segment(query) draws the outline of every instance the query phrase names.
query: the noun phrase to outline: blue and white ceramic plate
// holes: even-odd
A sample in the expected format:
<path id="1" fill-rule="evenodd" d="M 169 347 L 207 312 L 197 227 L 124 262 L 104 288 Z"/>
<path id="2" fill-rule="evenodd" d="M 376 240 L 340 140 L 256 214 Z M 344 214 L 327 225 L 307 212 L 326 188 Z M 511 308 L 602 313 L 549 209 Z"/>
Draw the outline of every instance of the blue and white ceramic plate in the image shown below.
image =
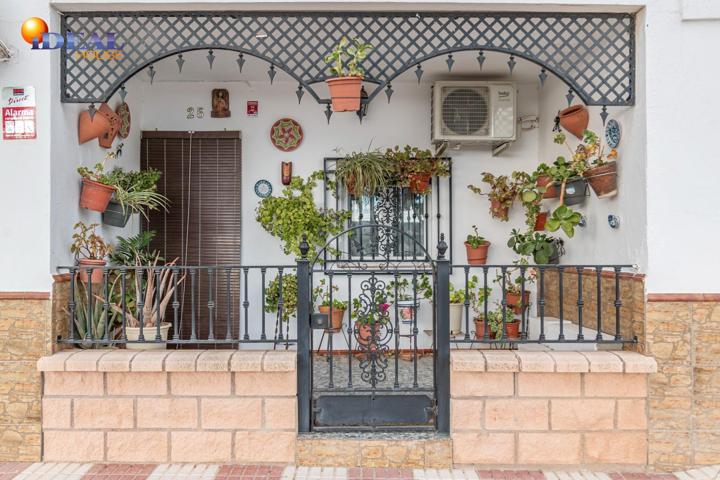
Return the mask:
<path id="1" fill-rule="evenodd" d="M 257 181 L 254 187 L 255 192 L 257 196 L 261 198 L 265 198 L 269 197 L 272 193 L 273 188 L 271 184 L 268 180 L 262 179 Z"/>
<path id="2" fill-rule="evenodd" d="M 607 145 L 611 148 L 617 148 L 620 142 L 621 138 L 621 126 L 617 120 L 612 119 L 608 121 L 605 130 L 605 137 Z"/>

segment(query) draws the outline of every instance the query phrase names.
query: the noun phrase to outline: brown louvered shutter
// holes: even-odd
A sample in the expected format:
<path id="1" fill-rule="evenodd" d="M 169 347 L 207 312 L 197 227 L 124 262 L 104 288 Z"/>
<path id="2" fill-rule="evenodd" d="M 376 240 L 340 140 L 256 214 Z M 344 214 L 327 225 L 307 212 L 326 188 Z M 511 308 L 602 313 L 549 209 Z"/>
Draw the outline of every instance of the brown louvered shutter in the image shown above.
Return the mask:
<path id="1" fill-rule="evenodd" d="M 170 199 L 169 212 L 151 212 L 147 228 L 158 232 L 152 245 L 168 261 L 178 258 L 178 264 L 189 266 L 239 265 L 241 260 L 241 145 L 240 132 L 143 132 L 141 147 L 141 168 L 155 168 L 163 173 L 157 189 Z M 239 290 L 239 270 L 233 270 L 229 280 L 225 269 L 217 269 L 214 276 L 213 287 L 214 316 L 213 329 L 215 338 L 224 339 L 229 327 L 233 338 L 238 336 Z M 209 331 L 209 276 L 207 270 L 200 270 L 196 279 L 195 298 L 196 336 L 200 339 L 207 339 Z M 191 282 L 189 274 L 178 294 L 181 303 L 180 334 L 182 339 L 190 339 L 192 322 L 191 301 Z M 168 308 L 167 321 L 172 320 L 172 309 Z"/>

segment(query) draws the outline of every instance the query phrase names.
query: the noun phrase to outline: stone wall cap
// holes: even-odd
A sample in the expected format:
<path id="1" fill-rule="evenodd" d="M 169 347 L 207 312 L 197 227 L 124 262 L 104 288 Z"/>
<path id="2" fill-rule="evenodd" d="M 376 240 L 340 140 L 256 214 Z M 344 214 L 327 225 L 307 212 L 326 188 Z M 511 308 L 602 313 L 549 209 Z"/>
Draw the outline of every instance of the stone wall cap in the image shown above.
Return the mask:
<path id="1" fill-rule="evenodd" d="M 143 372 L 214 372 L 222 371 L 237 372 L 289 372 L 296 370 L 296 351 L 246 350 L 151 350 L 142 351 L 119 349 L 91 350 L 74 349 L 61 351 L 52 355 L 41 357 L 37 363 L 37 370 L 44 372 L 82 371 L 103 372 L 128 372 L 132 371 Z"/>
<path id="2" fill-rule="evenodd" d="M 654 358 L 634 352 L 622 351 L 594 351 L 590 352 L 558 351 L 545 351 L 473 350 L 452 350 L 450 356 L 451 370 L 458 372 L 569 372 L 584 373 L 588 372 L 597 373 L 655 373 L 657 369 L 657 364 Z"/>

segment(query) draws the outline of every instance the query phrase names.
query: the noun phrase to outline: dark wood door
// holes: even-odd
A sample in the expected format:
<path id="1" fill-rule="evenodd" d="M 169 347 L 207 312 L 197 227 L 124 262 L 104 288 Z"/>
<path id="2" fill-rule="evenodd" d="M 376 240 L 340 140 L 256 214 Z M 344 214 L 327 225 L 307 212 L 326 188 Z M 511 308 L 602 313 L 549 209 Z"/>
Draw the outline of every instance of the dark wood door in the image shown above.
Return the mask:
<path id="1" fill-rule="evenodd" d="M 241 261 L 241 144 L 239 132 L 143 132 L 141 158 L 142 168 L 153 168 L 163 172 L 157 190 L 169 198 L 170 206 L 167 212 L 157 211 L 151 212 L 146 227 L 157 232 L 152 244 L 167 261 L 177 259 L 179 265 L 197 266 L 239 265 Z M 207 339 L 210 332 L 210 316 L 212 311 L 212 330 L 215 338 L 225 338 L 228 333 L 237 339 L 239 320 L 239 272 L 215 268 L 211 277 L 207 269 L 198 269 L 194 289 L 189 274 L 178 292 L 181 305 L 180 327 L 179 332 L 182 339 L 190 339 L 193 327 L 192 295 L 195 299 L 194 322 L 196 338 Z"/>

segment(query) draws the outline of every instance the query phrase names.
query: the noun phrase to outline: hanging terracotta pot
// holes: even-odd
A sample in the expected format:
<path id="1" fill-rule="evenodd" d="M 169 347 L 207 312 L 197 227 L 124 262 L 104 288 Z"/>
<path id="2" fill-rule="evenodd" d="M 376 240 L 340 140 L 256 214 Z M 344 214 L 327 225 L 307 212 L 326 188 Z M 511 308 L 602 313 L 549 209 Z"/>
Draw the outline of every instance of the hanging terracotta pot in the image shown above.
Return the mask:
<path id="1" fill-rule="evenodd" d="M 81 282 L 87 283 L 89 278 L 91 278 L 93 284 L 98 285 L 103 281 L 103 268 L 106 264 L 106 260 L 88 259 L 79 259 L 78 261 L 79 265 L 78 278 Z M 89 274 L 89 268 L 93 268 L 91 276 Z"/>
<path id="2" fill-rule="evenodd" d="M 91 118 L 89 113 L 87 110 L 83 110 L 79 115 L 78 124 L 78 143 L 83 144 L 98 137 L 109 128 L 109 120 L 104 116 L 96 113 L 92 119 Z"/>
<path id="3" fill-rule="evenodd" d="M 115 191 L 115 187 L 107 185 L 84 178 L 82 179 L 82 187 L 79 204 L 81 208 L 85 208 L 91 210 L 101 212 L 105 212 L 112 196 Z"/>
<path id="4" fill-rule="evenodd" d="M 334 331 L 336 332 L 341 330 L 345 311 L 344 309 L 333 308 L 331 318 L 331 326 L 330 331 Z M 330 306 L 320 306 L 318 310 L 323 314 L 330 315 Z"/>
<path id="5" fill-rule="evenodd" d="M 538 187 L 545 187 L 546 189 L 543 195 L 544 199 L 556 198 L 559 196 L 559 192 L 549 175 L 540 175 L 537 180 Z"/>
<path id="6" fill-rule="evenodd" d="M 491 243 L 487 241 L 485 243 L 474 249 L 468 242 L 464 242 L 466 248 L 467 260 L 468 264 L 473 265 L 481 265 L 486 264 L 488 253 L 489 248 Z"/>
<path id="7" fill-rule="evenodd" d="M 413 173 L 409 175 L 409 188 L 412 193 L 417 194 L 425 194 L 429 190 L 431 178 L 431 174 L 424 172 L 422 173 Z"/>
<path id="8" fill-rule="evenodd" d="M 359 111 L 361 104 L 361 90 L 363 77 L 337 77 L 333 78 L 328 78 L 326 82 L 329 88 L 332 101 L 332 108 L 334 112 L 355 111 Z"/>
<path id="9" fill-rule="evenodd" d="M 582 105 L 573 105 L 561 111 L 559 115 L 560 121 L 560 125 L 567 131 L 579 139 L 583 139 L 583 132 L 586 130 L 589 123 L 589 113 L 586 107 Z"/>
<path id="10" fill-rule="evenodd" d="M 499 201 L 495 200 L 491 200 L 491 205 L 490 209 L 493 217 L 503 221 L 508 221 L 509 215 L 509 206 L 502 205 Z"/>
<path id="11" fill-rule="evenodd" d="M 111 109 L 107 103 L 102 103 L 99 108 L 95 116 L 100 115 L 106 118 L 108 122 L 108 127 L 101 134 L 98 138 L 100 147 L 105 148 L 111 148 L 112 144 L 120 129 L 122 123 L 120 116 Z"/>
<path id="12" fill-rule="evenodd" d="M 588 182 L 598 198 L 604 198 L 611 197 L 617 194 L 617 163 L 613 161 L 600 166 L 585 171 L 583 175 L 587 178 Z"/>
<path id="13" fill-rule="evenodd" d="M 536 217 L 535 222 L 534 231 L 544 231 L 548 215 L 548 212 L 539 212 Z"/>

